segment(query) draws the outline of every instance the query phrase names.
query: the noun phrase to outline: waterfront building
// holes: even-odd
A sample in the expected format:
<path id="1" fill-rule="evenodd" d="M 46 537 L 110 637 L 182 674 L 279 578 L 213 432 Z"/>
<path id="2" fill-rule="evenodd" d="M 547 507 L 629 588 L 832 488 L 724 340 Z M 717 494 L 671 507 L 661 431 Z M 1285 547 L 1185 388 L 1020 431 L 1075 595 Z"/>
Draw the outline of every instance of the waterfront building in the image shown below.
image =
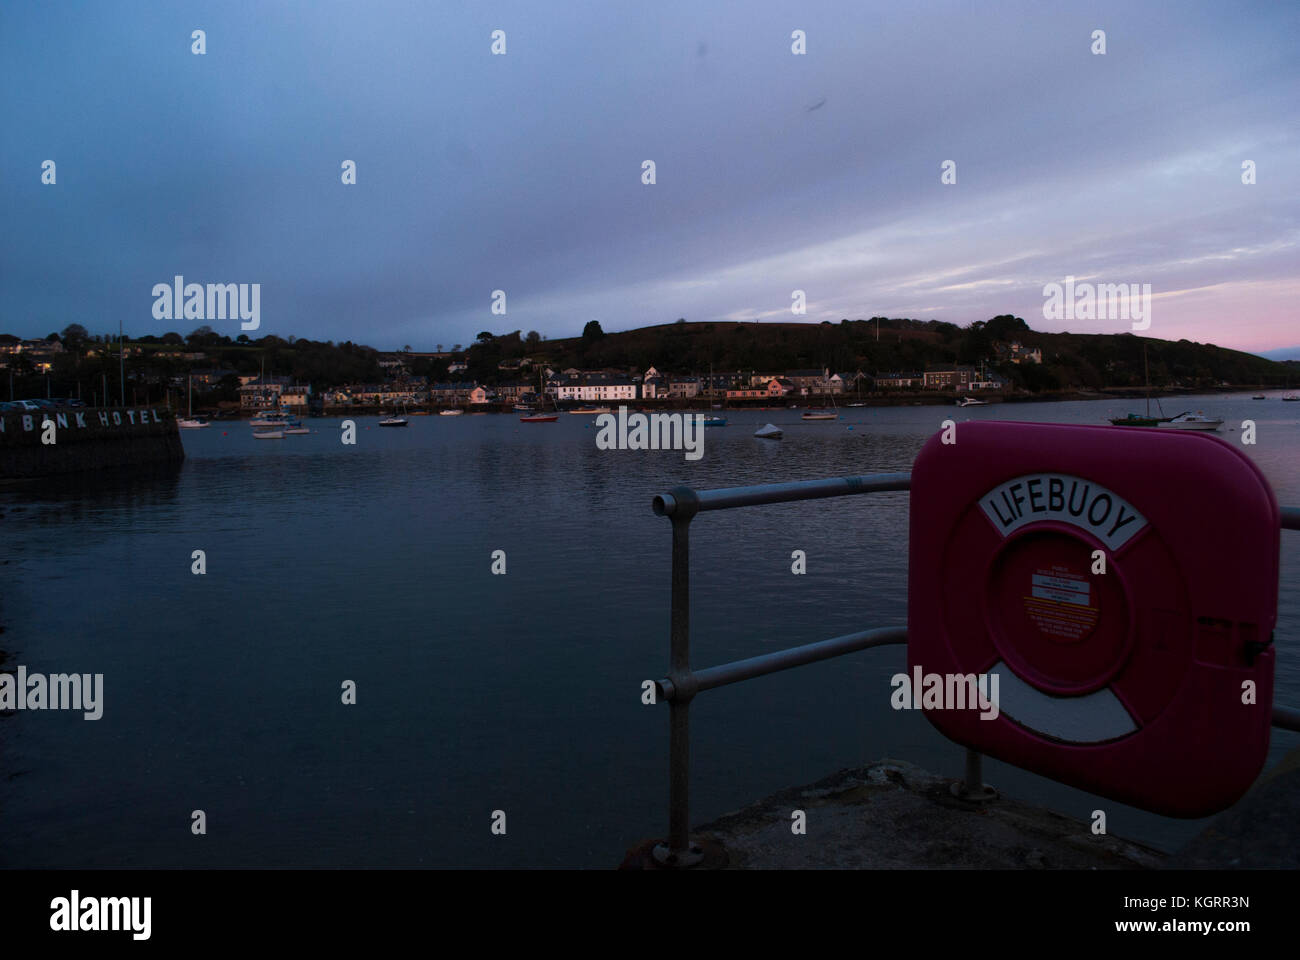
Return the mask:
<path id="1" fill-rule="evenodd" d="M 968 389 L 970 384 L 979 378 L 978 373 L 973 367 L 962 365 L 943 365 L 928 367 L 924 375 L 923 388 L 928 389 L 946 389 L 950 388 L 960 390 Z"/>
<path id="2" fill-rule="evenodd" d="M 893 372 L 877 372 L 874 379 L 877 388 L 886 389 L 910 389 L 922 387 L 923 382 L 923 373 L 912 371 L 895 371 Z"/>

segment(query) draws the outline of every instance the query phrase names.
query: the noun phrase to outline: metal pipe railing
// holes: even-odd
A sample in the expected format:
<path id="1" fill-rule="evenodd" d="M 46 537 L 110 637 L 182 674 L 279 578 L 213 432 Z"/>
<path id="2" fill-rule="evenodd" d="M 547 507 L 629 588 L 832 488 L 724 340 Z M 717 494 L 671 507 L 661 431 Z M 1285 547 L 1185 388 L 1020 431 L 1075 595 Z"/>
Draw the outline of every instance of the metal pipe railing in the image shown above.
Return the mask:
<path id="1" fill-rule="evenodd" d="M 697 693 L 811 663 L 874 647 L 895 644 L 907 644 L 907 627 L 890 627 L 863 631 L 691 672 L 693 692 Z M 657 681 L 659 696 L 672 701 L 677 695 L 676 687 L 670 677 Z"/>
<path id="2" fill-rule="evenodd" d="M 701 511 L 910 489 L 910 473 L 892 473 L 698 491 L 682 486 L 653 498 L 653 513 L 672 522 L 671 629 L 670 669 L 668 676 L 656 681 L 657 696 L 669 702 L 670 718 L 669 834 L 667 841 L 656 846 L 653 854 L 661 864 L 687 867 L 701 861 L 704 853 L 689 838 L 689 709 L 691 700 L 700 692 L 873 647 L 907 643 L 907 627 L 890 627 L 867 630 L 695 671 L 690 668 L 690 639 L 689 528 L 691 520 Z M 959 794 L 974 799 L 986 799 L 997 794 L 981 783 L 981 758 L 977 751 L 967 750 L 965 784 Z M 1273 707 L 1272 726 L 1300 732 L 1300 709 Z M 1281 507 L 1281 527 L 1300 530 L 1300 507 Z"/>
<path id="3" fill-rule="evenodd" d="M 681 487 L 655 497 L 651 506 L 657 515 L 672 517 L 684 509 L 690 509 L 694 512 L 782 502 L 789 502 L 875 492 L 910 490 L 910 473 L 893 473 L 718 489 L 698 492 Z M 679 501 L 679 497 L 688 494 L 693 508 Z"/>

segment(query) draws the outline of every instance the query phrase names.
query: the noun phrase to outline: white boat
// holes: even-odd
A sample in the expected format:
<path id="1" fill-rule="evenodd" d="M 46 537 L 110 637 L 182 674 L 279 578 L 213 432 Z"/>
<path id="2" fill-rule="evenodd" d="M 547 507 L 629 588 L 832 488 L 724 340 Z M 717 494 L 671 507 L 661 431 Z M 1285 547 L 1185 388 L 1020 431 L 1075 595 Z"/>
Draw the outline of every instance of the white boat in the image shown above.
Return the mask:
<path id="1" fill-rule="evenodd" d="M 408 421 L 404 418 L 395 415 L 386 418 L 379 421 L 378 425 L 382 427 L 407 427 Z"/>
<path id="2" fill-rule="evenodd" d="M 756 438 L 767 439 L 780 439 L 783 435 L 783 430 L 770 423 L 758 429 L 754 435 Z"/>
<path id="3" fill-rule="evenodd" d="M 295 425 L 285 427 L 282 431 L 283 435 L 301 435 L 311 433 L 310 429 L 305 427 L 298 423 L 293 424 Z"/>
<path id="4" fill-rule="evenodd" d="M 956 405 L 960 407 L 967 407 L 984 405 L 988 405 L 986 401 L 974 398 L 975 397 L 966 396 L 957 401 Z"/>
<path id="5" fill-rule="evenodd" d="M 1211 431 L 1220 429 L 1224 421 L 1220 418 L 1208 418 L 1198 411 L 1197 413 L 1185 413 L 1159 424 L 1163 428 L 1174 429 Z"/>
<path id="6" fill-rule="evenodd" d="M 196 429 L 209 427 L 210 423 L 204 420 L 194 418 L 192 410 L 192 375 L 187 380 L 188 392 L 187 418 L 178 418 L 177 422 L 178 428 L 189 429 Z"/>
<path id="7" fill-rule="evenodd" d="M 280 430 L 265 430 L 261 431 L 254 431 L 252 436 L 256 439 L 283 439 L 284 435 L 284 431 Z"/>
<path id="8" fill-rule="evenodd" d="M 1300 401 L 1300 395 L 1296 395 L 1289 395 L 1282 397 L 1283 401 L 1291 402 L 1295 402 Z"/>
<path id="9" fill-rule="evenodd" d="M 460 409 L 449 409 L 440 411 L 440 416 L 457 416 L 461 415 L 465 412 Z"/>

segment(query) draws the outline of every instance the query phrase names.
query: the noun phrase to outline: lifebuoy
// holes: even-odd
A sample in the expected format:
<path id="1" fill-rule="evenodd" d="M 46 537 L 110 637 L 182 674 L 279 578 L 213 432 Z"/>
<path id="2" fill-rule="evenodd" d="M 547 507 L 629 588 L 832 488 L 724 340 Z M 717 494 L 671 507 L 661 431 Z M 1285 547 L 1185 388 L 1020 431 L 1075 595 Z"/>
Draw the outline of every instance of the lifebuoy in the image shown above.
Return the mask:
<path id="1" fill-rule="evenodd" d="M 1233 445 L 1202 433 L 977 421 L 930 439 L 914 463 L 911 480 L 908 668 L 921 674 L 998 676 L 998 710 L 927 708 L 926 717 L 950 739 L 1015 765 L 1137 807 L 1173 816 L 1200 817 L 1230 807 L 1254 781 L 1266 758 L 1270 732 L 1281 517 L 1274 493 L 1255 464 Z"/>

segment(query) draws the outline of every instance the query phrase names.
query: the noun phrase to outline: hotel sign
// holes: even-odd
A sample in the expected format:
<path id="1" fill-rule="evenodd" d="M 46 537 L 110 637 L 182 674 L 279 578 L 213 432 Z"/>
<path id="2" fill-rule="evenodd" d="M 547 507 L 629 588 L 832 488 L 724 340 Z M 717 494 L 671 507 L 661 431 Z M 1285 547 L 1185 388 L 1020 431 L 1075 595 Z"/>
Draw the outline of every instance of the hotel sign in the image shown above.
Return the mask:
<path id="1" fill-rule="evenodd" d="M 127 428 L 169 422 L 160 417 L 155 408 L 141 409 L 127 408 L 110 410 L 63 410 L 0 416 L 0 435 L 39 432 L 46 421 L 53 421 L 59 429 L 84 429 L 91 425 L 109 428 Z"/>

